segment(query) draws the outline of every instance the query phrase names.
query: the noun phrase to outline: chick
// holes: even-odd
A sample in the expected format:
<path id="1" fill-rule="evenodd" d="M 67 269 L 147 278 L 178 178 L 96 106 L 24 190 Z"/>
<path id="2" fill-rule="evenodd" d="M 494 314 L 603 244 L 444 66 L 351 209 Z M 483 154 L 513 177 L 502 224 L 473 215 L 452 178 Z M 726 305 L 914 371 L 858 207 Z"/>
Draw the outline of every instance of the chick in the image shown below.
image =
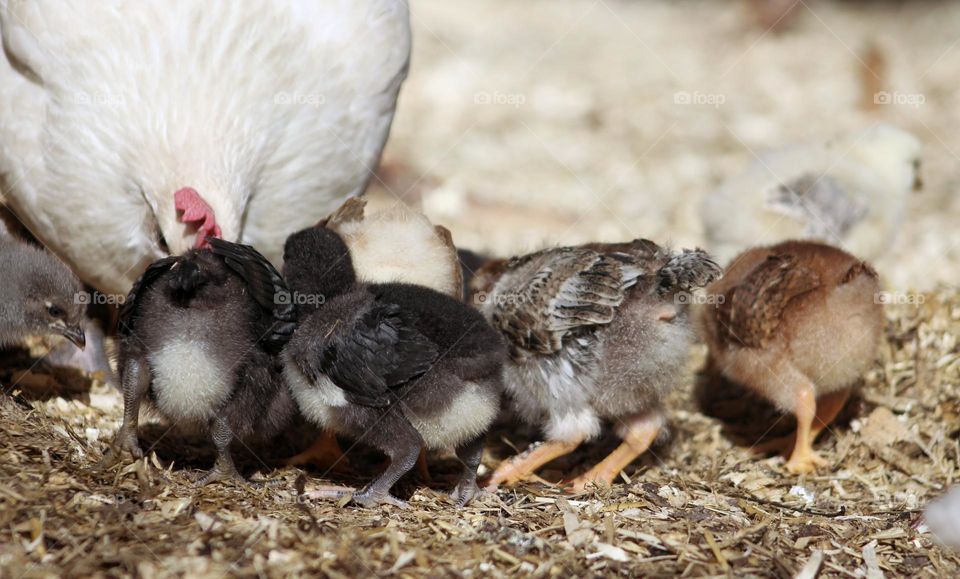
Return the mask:
<path id="1" fill-rule="evenodd" d="M 339 234 L 348 247 L 357 277 L 364 282 L 400 282 L 421 285 L 460 299 L 463 295 L 463 277 L 451 233 L 443 226 L 435 226 L 423 215 L 403 206 L 397 206 L 366 216 L 366 201 L 358 196 L 347 200 L 332 214 L 319 224 Z M 311 464 L 323 470 L 349 470 L 349 461 L 342 451 L 335 437 L 326 432 L 304 451 L 286 460 L 286 464 L 294 466 Z M 425 455 L 421 454 L 418 464 L 418 471 L 423 480 L 430 481 Z"/>
<path id="2" fill-rule="evenodd" d="M 602 421 L 611 421 L 624 442 L 601 462 L 569 484 L 573 490 L 582 491 L 589 482 L 612 483 L 616 476 L 653 443 L 665 422 L 661 399 L 676 385 L 685 366 L 693 334 L 688 312 L 689 292 L 714 280 L 721 270 L 702 250 L 674 253 L 643 239 L 621 244 L 597 244 L 549 249 L 507 261 L 491 262 L 479 270 L 474 278 L 475 302 L 508 342 L 509 356 L 503 382 L 514 410 L 525 422 L 540 426 L 547 441 L 501 464 L 491 477 L 488 488 L 529 478 L 541 466 L 601 434 Z"/>
<path id="3" fill-rule="evenodd" d="M 201 249 L 161 259 L 149 266 L 130 291 L 121 311 L 119 324 L 120 346 L 119 366 L 124 400 L 123 422 L 113 446 L 142 458 L 137 432 L 140 405 L 145 398 L 176 427 L 209 434 L 218 454 L 214 468 L 199 479 L 198 484 L 240 477 L 232 458 L 230 447 L 235 440 L 247 445 L 268 440 L 280 432 L 297 411 L 283 380 L 279 352 L 294 328 L 294 309 L 280 275 L 267 260 L 251 248 L 211 238 L 213 250 Z"/>
<path id="4" fill-rule="evenodd" d="M 349 249 L 358 280 L 376 283 L 399 282 L 420 285 L 461 299 L 463 279 L 457 253 L 450 231 L 443 227 L 433 225 L 426 216 L 400 205 L 365 216 L 366 201 L 360 198 L 351 198 L 321 224 L 339 234 Z"/>
<path id="5" fill-rule="evenodd" d="M 813 239 L 837 245 L 867 259 L 877 259 L 890 244 L 902 222 L 910 192 L 920 188 L 920 143 L 913 135 L 888 125 L 878 124 L 866 130 L 842 136 L 826 143 L 799 145 L 770 152 L 705 197 L 701 207 L 701 216 L 708 245 L 723 264 L 734 255 L 757 244 L 769 244 L 788 239 Z"/>
<path id="6" fill-rule="evenodd" d="M 883 330 L 883 315 L 876 272 L 868 265 L 840 249 L 814 242 L 790 241 L 771 246 L 752 249 L 735 258 L 722 279 L 707 287 L 714 304 L 701 310 L 704 333 L 709 349 L 707 372 L 715 372 L 766 397 L 782 410 L 796 415 L 798 426 L 795 435 L 767 446 L 791 453 L 786 468 L 793 473 L 806 473 L 827 464 L 811 448 L 817 435 L 832 422 L 847 400 L 851 388 L 874 361 Z"/>
<path id="7" fill-rule="evenodd" d="M 383 451 L 391 461 L 385 471 L 362 491 L 354 494 L 353 500 L 366 506 L 384 503 L 403 505 L 388 492 L 398 480 L 414 466 L 423 446 L 430 449 L 454 448 L 464 467 L 453 497 L 461 505 L 468 503 L 477 492 L 476 477 L 485 433 L 497 414 L 505 349 L 499 336 L 476 311 L 456 299 L 425 287 L 401 283 L 368 284 L 358 281 L 347 245 L 336 232 L 319 226 L 293 234 L 285 244 L 284 273 L 294 296 L 322 296 L 322 300 L 297 298 L 299 324 L 283 354 L 286 380 L 304 416 L 319 426 L 366 443 Z"/>
<path id="8" fill-rule="evenodd" d="M 0 347 L 14 345 L 30 335 L 56 335 L 64 337 L 82 350 L 85 346 L 84 322 L 85 301 L 79 298 L 83 295 L 83 288 L 79 280 L 66 265 L 48 252 L 18 240 L 9 233 L 5 226 L 0 226 L 0 297 Z"/>

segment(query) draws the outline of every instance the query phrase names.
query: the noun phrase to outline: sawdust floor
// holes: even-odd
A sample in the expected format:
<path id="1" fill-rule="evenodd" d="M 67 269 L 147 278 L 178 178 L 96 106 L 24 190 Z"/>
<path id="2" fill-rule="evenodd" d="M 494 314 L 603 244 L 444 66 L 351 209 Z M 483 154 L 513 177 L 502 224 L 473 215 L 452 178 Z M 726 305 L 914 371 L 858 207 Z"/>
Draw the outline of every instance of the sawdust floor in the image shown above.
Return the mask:
<path id="1" fill-rule="evenodd" d="M 625 472 L 628 478 L 614 487 L 572 497 L 535 484 L 482 497 L 466 509 L 456 510 L 444 494 L 458 464 L 447 456 L 430 459 L 434 483 L 426 486 L 414 474 L 399 483 L 398 494 L 410 500 L 411 509 L 368 509 L 300 499 L 298 493 L 322 481 L 361 486 L 380 466 L 376 454 L 359 448 L 350 453 L 355 475 L 319 477 L 318 473 L 264 466 L 289 453 L 283 446 L 260 450 L 246 461 L 253 475 L 277 480 L 264 490 L 224 483 L 196 489 L 191 482 L 213 459 L 202 441 L 180 440 L 155 421 L 142 428 L 142 440 L 154 448 L 148 460 L 101 467 L 102 456 L 120 420 L 122 404 L 116 392 L 96 380 L 35 365 L 37 352 L 8 352 L 2 361 L 4 393 L 0 403 L 0 577 L 79 576 L 282 576 L 322 572 L 331 577 L 387 575 L 416 576 L 578 576 L 599 575 L 787 577 L 806 569 L 806 577 L 880 576 L 958 576 L 960 558 L 935 545 L 918 518 L 923 505 L 953 483 L 958 473 L 960 293 L 946 290 L 925 296 L 923 305 L 888 308 L 887 340 L 881 358 L 843 420 L 819 441 L 819 450 L 835 467 L 833 472 L 801 477 L 785 475 L 780 458 L 757 458 L 749 452 L 749 441 L 761 434 L 788 432 L 790 424 L 761 404 L 743 403 L 743 394 L 695 375 L 703 353 L 693 355 L 689 380 L 671 397 L 672 436 Z M 587 447 L 541 474 L 554 481 L 595 461 L 617 441 L 608 439 Z M 488 467 L 526 441 L 508 426 L 494 433 L 484 462 Z"/>

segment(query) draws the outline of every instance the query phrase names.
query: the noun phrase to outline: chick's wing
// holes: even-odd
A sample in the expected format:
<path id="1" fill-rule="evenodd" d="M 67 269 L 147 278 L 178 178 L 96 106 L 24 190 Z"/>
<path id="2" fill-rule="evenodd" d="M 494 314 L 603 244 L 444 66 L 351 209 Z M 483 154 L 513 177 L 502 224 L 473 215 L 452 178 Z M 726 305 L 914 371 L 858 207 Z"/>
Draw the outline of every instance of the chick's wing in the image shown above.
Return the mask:
<path id="1" fill-rule="evenodd" d="M 269 333 L 265 339 L 267 343 L 279 347 L 288 341 L 295 328 L 295 308 L 290 297 L 290 293 L 282 276 L 266 258 L 251 246 L 230 242 L 212 237 L 210 241 L 214 253 L 224 259 L 224 263 L 242 279 L 254 300 L 273 318 Z"/>
<path id="2" fill-rule="evenodd" d="M 373 407 L 386 407 L 395 400 L 394 389 L 426 373 L 439 356 L 438 347 L 415 328 L 415 316 L 392 303 L 377 300 L 350 325 L 333 324 L 310 360 L 301 361 L 301 366 L 307 376 L 314 380 L 324 375 L 345 392 L 348 400 L 356 404 Z"/>
<path id="3" fill-rule="evenodd" d="M 759 264 L 739 283 L 727 291 L 717 313 L 721 334 L 731 343 L 749 347 L 759 348 L 764 346 L 780 325 L 784 311 L 792 300 L 821 286 L 821 277 L 816 271 L 799 265 L 796 257 L 790 254 L 772 254 Z"/>
<path id="4" fill-rule="evenodd" d="M 508 264 L 506 268 L 516 270 L 490 297 L 494 302 L 493 324 L 512 342 L 514 347 L 546 354 L 556 352 L 562 347 L 564 338 L 576 329 L 611 323 L 617 308 L 625 300 L 625 290 L 635 283 L 642 271 L 631 263 L 629 257 L 605 254 L 586 248 L 561 248 L 525 257 Z"/>
<path id="5" fill-rule="evenodd" d="M 124 301 L 119 313 L 118 331 L 121 336 L 127 336 L 132 333 L 137 315 L 139 303 L 139 298 L 143 296 L 151 285 L 163 274 L 182 259 L 178 256 L 168 256 L 152 263 L 134 283 Z"/>

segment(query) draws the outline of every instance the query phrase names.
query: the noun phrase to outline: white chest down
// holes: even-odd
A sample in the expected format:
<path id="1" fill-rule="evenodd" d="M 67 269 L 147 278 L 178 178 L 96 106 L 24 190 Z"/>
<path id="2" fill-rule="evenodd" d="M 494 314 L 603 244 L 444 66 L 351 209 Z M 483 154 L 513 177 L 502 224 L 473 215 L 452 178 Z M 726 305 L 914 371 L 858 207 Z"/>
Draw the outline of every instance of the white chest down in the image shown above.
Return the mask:
<path id="1" fill-rule="evenodd" d="M 183 339 L 167 343 L 160 349 L 149 354 L 148 358 L 153 377 L 152 388 L 157 406 L 161 413 L 171 420 L 195 423 L 207 421 L 213 417 L 230 394 L 232 382 L 230 368 L 225 367 L 210 355 L 208 343 L 202 341 Z"/>

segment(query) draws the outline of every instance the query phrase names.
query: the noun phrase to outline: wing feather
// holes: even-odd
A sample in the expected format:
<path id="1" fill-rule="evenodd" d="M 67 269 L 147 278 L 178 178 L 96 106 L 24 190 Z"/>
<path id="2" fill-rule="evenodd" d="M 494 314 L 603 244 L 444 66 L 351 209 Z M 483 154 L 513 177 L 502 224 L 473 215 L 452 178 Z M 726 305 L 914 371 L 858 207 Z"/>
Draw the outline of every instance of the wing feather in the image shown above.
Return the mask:
<path id="1" fill-rule="evenodd" d="M 281 274 L 264 256 L 251 246 L 226 241 L 221 239 L 211 238 L 210 241 L 214 254 L 223 258 L 226 265 L 244 281 L 251 295 L 261 307 L 272 315 L 274 321 L 269 334 L 265 339 L 267 343 L 279 347 L 288 341 L 296 326 L 295 306 L 290 292 Z"/>
<path id="2" fill-rule="evenodd" d="M 438 347 L 415 328 L 416 318 L 395 304 L 377 300 L 350 326 L 339 323 L 333 324 L 322 338 L 312 354 L 300 362 L 301 368 L 313 381 L 324 375 L 345 392 L 348 400 L 359 405 L 378 408 L 389 406 L 396 400 L 395 389 L 426 373 L 439 357 Z"/>
<path id="3" fill-rule="evenodd" d="M 121 336 L 127 336 L 131 334 L 136 321 L 139 304 L 139 299 L 146 291 L 160 276 L 168 271 L 181 260 L 181 256 L 170 256 L 153 262 L 134 283 L 127 295 L 120 309 L 118 325 L 118 331 Z"/>
<path id="4" fill-rule="evenodd" d="M 726 292 L 723 303 L 719 305 L 718 316 L 721 332 L 732 342 L 748 347 L 763 347 L 778 329 L 785 309 L 792 300 L 821 286 L 821 276 L 814 270 L 798 265 L 796 256 L 788 254 L 774 254 L 759 264 L 743 281 Z"/>
<path id="5" fill-rule="evenodd" d="M 637 282 L 641 269 L 632 266 L 628 256 L 615 256 L 584 248 L 563 248 L 519 258 L 508 264 L 506 269 L 514 271 L 504 284 L 498 284 L 489 299 L 495 300 L 494 324 L 508 337 L 515 347 L 542 353 L 552 353 L 561 349 L 565 336 L 580 329 L 609 323 L 613 320 L 616 309 L 624 300 L 626 290 Z"/>

